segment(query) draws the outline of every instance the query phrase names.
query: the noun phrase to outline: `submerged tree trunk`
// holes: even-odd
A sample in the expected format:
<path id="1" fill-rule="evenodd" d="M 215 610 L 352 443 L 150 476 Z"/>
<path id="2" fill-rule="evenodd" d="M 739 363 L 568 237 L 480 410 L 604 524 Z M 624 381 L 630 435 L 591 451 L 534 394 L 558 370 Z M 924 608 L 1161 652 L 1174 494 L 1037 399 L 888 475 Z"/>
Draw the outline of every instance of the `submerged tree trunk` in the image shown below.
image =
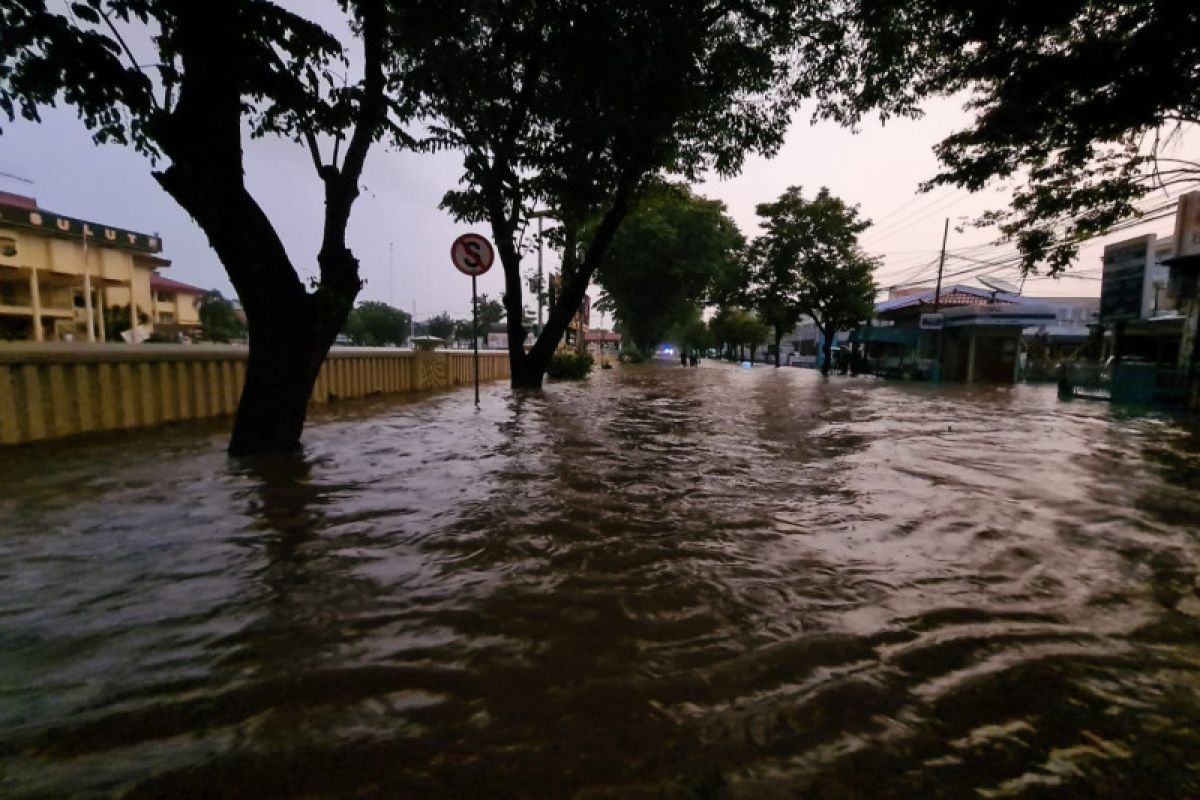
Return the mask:
<path id="1" fill-rule="evenodd" d="M 315 292 L 309 293 L 300 280 L 273 225 L 245 187 L 242 157 L 242 104 L 245 79 L 236 27 L 227 23 L 235 17 L 236 0 L 215 0 L 207 4 L 183 4 L 177 34 L 183 70 L 177 104 L 154 119 L 151 132 L 171 164 L 154 175 L 160 184 L 199 224 L 231 279 L 247 317 L 250 340 L 247 373 L 229 446 L 230 454 L 245 455 L 292 449 L 298 446 L 312 389 L 322 364 L 361 287 L 357 260 L 345 245 L 345 233 L 368 147 L 385 118 L 383 65 L 386 47 L 386 9 L 381 1 L 363 4 L 364 87 L 358 116 L 341 166 L 321 164 L 315 136 L 308 137 L 313 160 L 326 189 L 322 246 L 317 258 L 321 278 Z"/>
<path id="2" fill-rule="evenodd" d="M 822 344 L 823 356 L 821 367 L 821 372 L 823 376 L 828 376 L 831 368 L 832 348 L 832 336 L 823 330 L 821 331 L 823 340 Z"/>
<path id="3" fill-rule="evenodd" d="M 244 386 L 238 408 L 229 448 L 232 455 L 244 455 L 292 449 L 298 445 L 305 421 L 312 388 L 328 349 L 318 347 L 313 339 L 314 326 L 309 311 L 301 306 L 293 322 L 284 315 L 276 314 L 252 317 L 249 333 L 251 343 Z"/>
<path id="4" fill-rule="evenodd" d="M 783 334 L 783 329 L 776 326 L 775 331 L 774 348 L 775 346 L 774 361 L 774 366 L 778 369 L 781 364 L 781 358 L 780 347 Z"/>
<path id="5" fill-rule="evenodd" d="M 523 291 L 520 270 L 521 256 L 515 244 L 515 237 L 522 214 L 521 195 L 510 190 L 506 199 L 504 173 L 494 164 L 482 169 L 479 180 L 494 240 L 505 274 L 505 305 L 507 313 L 508 346 L 512 388 L 517 389 L 540 389 L 548 366 L 572 319 L 580 308 L 589 283 L 630 206 L 637 187 L 637 180 L 624 183 L 617 188 L 612 204 L 597 227 L 581 261 L 576 255 L 577 231 L 570 220 L 560 220 L 565 227 L 565 243 L 558 294 L 550 305 L 548 318 L 531 348 L 526 353 L 524 343 L 526 334 L 523 322 Z M 504 158 L 497 156 L 495 162 L 503 162 Z"/>

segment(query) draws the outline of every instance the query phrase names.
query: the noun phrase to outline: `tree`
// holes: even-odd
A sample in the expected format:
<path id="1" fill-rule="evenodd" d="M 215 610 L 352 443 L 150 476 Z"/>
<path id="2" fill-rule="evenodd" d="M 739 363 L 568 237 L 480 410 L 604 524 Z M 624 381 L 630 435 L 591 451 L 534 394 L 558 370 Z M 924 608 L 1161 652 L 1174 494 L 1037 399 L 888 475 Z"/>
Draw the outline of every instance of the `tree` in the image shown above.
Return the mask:
<path id="1" fill-rule="evenodd" d="M 411 314 L 382 302 L 368 301 L 359 304 L 348 316 L 343 331 L 350 339 L 353 344 L 359 346 L 369 346 L 402 345 L 408 340 L 411 326 Z"/>
<path id="2" fill-rule="evenodd" d="M 453 337 L 456 341 L 471 341 L 475 333 L 472 320 L 468 319 L 464 319 L 455 321 Z"/>
<path id="3" fill-rule="evenodd" d="M 730 262 L 735 262 L 744 240 L 723 203 L 697 196 L 684 184 L 654 184 L 644 192 L 618 230 L 598 270 L 596 279 L 606 294 L 624 334 L 642 351 L 652 351 L 670 329 L 694 319 L 717 281 L 723 277 Z"/>
<path id="4" fill-rule="evenodd" d="M 853 23 L 868 51 L 862 60 L 897 66 L 893 77 L 907 80 L 917 93 L 968 91 L 975 122 L 945 139 L 936 149 L 943 168 L 928 185 L 952 184 L 976 190 L 997 179 L 1018 182 L 1011 208 L 986 215 L 981 223 L 998 223 L 1003 234 L 1017 243 L 1022 270 L 1060 272 L 1071 265 L 1081 241 L 1105 232 L 1118 222 L 1161 210 L 1148 204 L 1150 194 L 1161 189 L 1178 191 L 1200 184 L 1200 163 L 1173 151 L 1183 132 L 1200 126 L 1200 48 L 1196 47 L 1200 8 L 1196 3 L 1150 3 L 1077 0 L 994 2 L 987 0 L 914 0 L 910 2 L 860 2 Z"/>
<path id="5" fill-rule="evenodd" d="M 873 314 L 875 288 L 872 275 L 875 264 L 857 246 L 858 235 L 870 225 L 869 221 L 860 220 L 857 207 L 850 207 L 823 187 L 812 201 L 804 199 L 801 187 L 789 187 L 776 201 L 757 205 L 756 212 L 762 220 L 763 234 L 755 240 L 752 247 L 760 264 L 765 296 L 769 297 L 767 307 L 777 314 L 788 308 L 811 317 L 823 337 L 824 358 L 821 369 L 826 376 L 830 370 L 833 338 L 838 331 L 855 326 Z M 776 345 L 780 336 L 776 327 Z"/>
<path id="6" fill-rule="evenodd" d="M 746 299 L 755 309 L 764 323 L 771 329 L 773 336 L 775 368 L 779 368 L 781 363 L 780 346 L 784 334 L 794 329 L 801 315 L 797 294 L 799 290 L 797 265 L 783 257 L 773 257 L 765 237 L 758 237 L 752 246 L 750 256 L 753 264 L 745 293 Z"/>
<path id="7" fill-rule="evenodd" d="M 701 319 L 700 315 L 697 311 L 687 319 L 677 324 L 675 330 L 673 338 L 679 342 L 681 346 L 688 350 L 706 351 L 716 344 L 715 338 L 709 326 Z"/>
<path id="8" fill-rule="evenodd" d="M 397 71 L 389 68 L 387 0 L 341 0 L 327 6 L 346 10 L 359 45 L 351 50 L 319 25 L 266 0 L 209 0 L 203 3 L 166 0 L 88 0 L 68 3 L 69 16 L 50 11 L 43 0 L 25 0 L 0 6 L 0 112 L 37 121 L 39 108 L 62 100 L 74 106 L 96 141 L 128 145 L 151 158 L 156 180 L 198 223 L 224 266 L 247 315 L 250 337 L 248 368 L 229 447 L 234 455 L 288 449 L 297 446 L 316 376 L 361 287 L 357 260 L 346 244 L 346 231 L 369 145 L 388 132 L 401 142 L 408 139 L 398 123 L 408 116 Z M 270 221 L 245 186 L 242 144 L 245 136 L 279 135 L 306 145 L 324 188 L 323 240 L 316 259 L 320 274 L 311 292 L 305 288 Z M 155 52 L 144 64 L 136 60 L 120 30 L 132 31 L 153 33 L 145 39 Z M 346 76 L 352 53 L 360 54 L 360 77 Z"/>
<path id="9" fill-rule="evenodd" d="M 757 348 L 766 338 L 770 329 L 753 312 L 735 307 L 726 307 L 719 310 L 708 323 L 714 339 L 721 344 L 728 357 L 732 358 L 736 349 L 738 360 L 745 361 L 745 348 L 750 346 L 750 357 L 752 361 Z"/>
<path id="10" fill-rule="evenodd" d="M 245 338 L 246 326 L 239 316 L 232 302 L 227 299 L 217 290 L 210 290 L 196 297 L 194 302 L 197 309 L 201 326 L 201 334 L 203 341 L 228 342 L 232 340 Z"/>
<path id="11" fill-rule="evenodd" d="M 688 179 L 710 170 L 725 176 L 737 171 L 747 151 L 771 153 L 779 146 L 796 98 L 822 92 L 831 74 L 807 68 L 810 52 L 820 50 L 836 13 L 831 4 L 817 0 L 676 0 L 649 4 L 639 0 L 614 0 L 604 3 L 547 3 L 536 0 L 466 0 L 460 3 L 396 3 L 400 30 L 438 28 L 438 35 L 404 39 L 405 58 L 415 64 L 435 145 L 464 153 L 462 189 L 448 193 L 442 204 L 462 220 L 488 222 L 505 274 L 509 353 L 514 387 L 540 387 L 547 363 L 621 225 L 649 176 L 667 172 Z M 543 330 L 527 354 L 522 316 L 521 238 L 533 209 L 546 208 L 559 223 L 553 232 L 562 254 L 562 286 Z M 586 240 L 580 235 L 585 224 L 593 225 Z"/>
<path id="12" fill-rule="evenodd" d="M 458 323 L 447 313 L 444 312 L 428 319 L 425 324 L 428 335 L 448 341 L 453 337 Z"/>
<path id="13" fill-rule="evenodd" d="M 477 313 L 480 327 L 485 332 L 493 325 L 497 324 L 505 318 L 506 311 L 502 301 L 491 298 L 485 293 L 478 296 L 477 307 Z"/>
<path id="14" fill-rule="evenodd" d="M 121 334 L 132 329 L 130 304 L 122 305 L 108 305 L 104 308 L 103 317 L 105 328 L 105 339 L 110 342 L 123 342 Z M 138 324 L 145 324 L 149 322 L 149 316 L 140 310 L 138 316 Z"/>

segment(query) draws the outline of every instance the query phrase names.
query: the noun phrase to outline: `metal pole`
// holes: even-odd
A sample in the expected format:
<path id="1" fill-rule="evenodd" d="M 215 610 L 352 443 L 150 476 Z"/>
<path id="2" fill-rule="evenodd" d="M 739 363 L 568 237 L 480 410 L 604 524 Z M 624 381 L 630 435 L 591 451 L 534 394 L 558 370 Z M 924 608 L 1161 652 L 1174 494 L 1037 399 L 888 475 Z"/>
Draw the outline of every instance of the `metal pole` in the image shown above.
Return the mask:
<path id="1" fill-rule="evenodd" d="M 476 276 L 472 275 L 473 337 L 474 386 L 475 392 L 475 402 L 478 407 L 480 401 L 479 396 L 479 376 L 478 345 L 479 334 L 477 304 L 477 281 Z"/>
<path id="2" fill-rule="evenodd" d="M 96 335 L 94 323 L 94 312 L 92 296 L 92 287 L 88 262 L 88 248 L 87 231 L 86 228 L 83 232 L 83 261 L 84 297 L 85 312 L 87 317 L 87 341 L 95 343 Z"/>
<path id="3" fill-rule="evenodd" d="M 949 218 L 945 219 L 943 239 L 939 261 L 938 274 L 935 291 L 934 306 L 934 314 L 938 313 L 940 308 L 940 295 L 948 232 Z M 943 331 L 939 327 L 936 333 L 936 343 L 935 360 L 932 371 L 936 380 L 940 382 L 941 370 L 942 345 Z"/>
<path id="4" fill-rule="evenodd" d="M 949 219 L 947 217 L 945 222 L 943 239 L 939 261 L 938 274 L 936 285 L 934 303 L 934 313 L 938 313 L 940 304 L 940 294 L 947 240 Z"/>
<path id="5" fill-rule="evenodd" d="M 538 328 L 537 333 L 540 338 L 543 325 L 543 263 L 542 216 L 538 216 L 538 277 L 537 290 Z"/>

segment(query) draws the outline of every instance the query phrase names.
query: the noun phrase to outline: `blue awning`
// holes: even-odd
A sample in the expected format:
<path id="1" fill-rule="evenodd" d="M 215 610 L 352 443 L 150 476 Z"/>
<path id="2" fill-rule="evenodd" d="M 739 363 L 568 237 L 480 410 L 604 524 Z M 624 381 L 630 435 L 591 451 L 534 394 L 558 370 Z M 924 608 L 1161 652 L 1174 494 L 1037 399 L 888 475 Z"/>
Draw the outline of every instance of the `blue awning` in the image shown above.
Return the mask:
<path id="1" fill-rule="evenodd" d="M 852 343 L 890 343 L 908 346 L 916 346 L 919 340 L 920 330 L 913 328 L 889 326 L 883 327 L 871 326 L 869 327 L 861 327 L 851 332 L 849 340 Z"/>

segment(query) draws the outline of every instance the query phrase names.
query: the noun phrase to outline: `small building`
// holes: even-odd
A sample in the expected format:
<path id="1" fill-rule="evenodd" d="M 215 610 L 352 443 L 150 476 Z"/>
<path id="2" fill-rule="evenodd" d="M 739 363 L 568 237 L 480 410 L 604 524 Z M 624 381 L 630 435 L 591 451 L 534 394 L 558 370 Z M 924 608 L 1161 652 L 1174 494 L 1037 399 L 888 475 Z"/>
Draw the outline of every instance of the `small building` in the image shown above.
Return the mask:
<path id="1" fill-rule="evenodd" d="M 562 338 L 557 345 L 557 350 L 565 350 L 582 351 L 585 343 L 584 338 L 590 328 L 591 298 L 585 293 L 579 307 L 569 322 Z M 561 289 L 561 279 L 558 274 L 552 272 L 549 277 L 549 304 L 553 309 Z"/>
<path id="2" fill-rule="evenodd" d="M 862 364 L 867 371 L 890 377 L 906 377 L 971 383 L 978 382 L 1013 383 L 1021 377 L 1021 342 L 1024 329 L 1051 324 L 1055 319 L 1055 311 L 1039 301 L 1012 294 L 960 284 L 943 287 L 940 297 L 935 298 L 935 289 L 917 290 L 893 297 L 876 305 L 876 319 L 850 334 L 850 343 L 856 353 L 850 362 Z"/>
<path id="3" fill-rule="evenodd" d="M 1055 378 L 1057 365 L 1063 362 L 1087 356 L 1098 357 L 1098 341 L 1093 334 L 1099 315 L 1100 297 L 1031 297 L 1027 299 L 1043 304 L 1054 312 L 1055 320 L 1047 324 L 1026 328 L 1023 334 L 1023 345 L 1028 355 L 1026 377 L 1031 380 L 1049 380 Z"/>
<path id="4" fill-rule="evenodd" d="M 585 345 L 588 352 L 597 357 L 607 354 L 617 354 L 620 350 L 622 338 L 621 334 L 611 331 L 599 329 L 591 329 L 586 332 L 584 336 Z"/>
<path id="5" fill-rule="evenodd" d="M 43 341 L 105 341 L 104 309 L 117 305 L 132 305 L 132 319 L 153 321 L 168 313 L 176 320 L 199 320 L 197 316 L 180 307 L 182 292 L 178 287 L 164 293 L 175 300 L 158 300 L 152 287 L 157 271 L 171 264 L 159 256 L 162 246 L 159 237 L 65 216 L 40 207 L 34 198 L 0 192 L 0 339 Z"/>

